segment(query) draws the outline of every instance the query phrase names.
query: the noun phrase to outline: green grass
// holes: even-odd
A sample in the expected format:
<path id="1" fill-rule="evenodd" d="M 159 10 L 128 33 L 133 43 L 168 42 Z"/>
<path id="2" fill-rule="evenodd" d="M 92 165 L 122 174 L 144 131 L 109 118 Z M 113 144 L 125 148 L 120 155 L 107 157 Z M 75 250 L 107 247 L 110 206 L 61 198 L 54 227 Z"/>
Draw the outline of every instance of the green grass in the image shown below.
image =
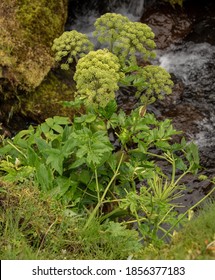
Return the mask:
<path id="1" fill-rule="evenodd" d="M 131 254 L 139 250 L 141 247 L 138 241 L 138 235 L 136 231 L 132 231 L 122 228 L 115 233 L 113 225 L 111 223 L 100 225 L 94 218 L 87 230 L 82 230 L 86 221 L 85 217 L 75 215 L 57 202 L 40 194 L 36 187 L 32 186 L 3 184 L 1 188 L 0 197 L 0 258 L 3 259 L 95 259 L 125 259 Z"/>
<path id="2" fill-rule="evenodd" d="M 122 227 L 117 223 L 107 222 L 101 226 L 96 219 L 92 220 L 90 226 L 84 231 L 83 227 L 86 222 L 86 217 L 76 215 L 54 200 L 41 194 L 33 184 L 28 182 L 23 184 L 13 185 L 0 183 L 0 258 L 20 260 L 27 259 L 55 259 L 59 260 L 66 259 L 101 259 L 105 260 L 124 259 L 130 258 L 137 259 L 215 259 L 215 255 L 210 251 L 206 249 L 208 243 L 212 242 L 215 238 L 215 225 L 214 221 L 215 207 L 215 203 L 210 203 L 178 233 L 175 236 L 171 243 L 160 248 L 149 246 L 146 249 L 138 240 L 138 235 L 136 231 L 127 229 Z"/>
<path id="3" fill-rule="evenodd" d="M 207 205 L 205 205 L 203 210 L 199 211 L 199 215 L 189 222 L 185 228 L 175 237 L 171 246 L 170 247 L 170 253 L 167 254 L 167 258 L 170 257 L 173 259 L 215 259 L 215 251 L 207 250 L 207 245 L 215 240 L 215 203 L 210 203 Z"/>

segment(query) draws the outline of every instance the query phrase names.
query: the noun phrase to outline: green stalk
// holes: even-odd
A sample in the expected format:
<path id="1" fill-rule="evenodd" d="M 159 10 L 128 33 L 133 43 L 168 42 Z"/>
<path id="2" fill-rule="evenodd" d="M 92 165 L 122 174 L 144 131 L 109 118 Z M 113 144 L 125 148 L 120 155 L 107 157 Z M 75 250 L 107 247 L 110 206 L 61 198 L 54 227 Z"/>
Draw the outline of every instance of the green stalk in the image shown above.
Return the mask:
<path id="1" fill-rule="evenodd" d="M 111 217 L 115 218 L 113 217 L 115 217 L 119 218 L 118 217 L 124 216 L 128 213 L 127 212 L 126 210 L 119 209 L 121 208 L 117 208 L 112 211 L 103 216 L 99 219 L 100 223 L 101 223 Z"/>
<path id="2" fill-rule="evenodd" d="M 166 160 L 171 163 L 167 158 L 167 157 L 159 155 L 149 152 L 144 152 L 145 154 L 155 157 Z"/>
<path id="3" fill-rule="evenodd" d="M 173 230 L 178 223 L 187 215 L 189 211 L 193 210 L 195 208 L 200 204 L 208 197 L 213 193 L 214 190 L 215 192 L 215 186 L 211 191 L 200 200 L 194 205 L 187 210 L 181 217 L 179 220 L 177 220 L 175 224 L 163 235 L 161 239 L 164 239 L 167 234 L 169 234 L 169 232 Z"/>
<path id="4" fill-rule="evenodd" d="M 113 50 L 114 40 L 112 35 L 112 37 L 110 41 L 110 52 L 114 53 Z"/>
<path id="5" fill-rule="evenodd" d="M 124 225 L 132 224 L 137 222 L 137 219 L 133 220 L 122 222 L 123 226 Z M 148 219 L 144 217 L 145 218 L 139 218 L 139 220 L 138 218 L 139 222 L 145 221 Z"/>
<path id="6" fill-rule="evenodd" d="M 174 208 L 174 206 L 172 206 L 162 218 L 158 223 L 158 225 L 159 227 L 161 223 L 162 224 L 165 219 L 168 215 Z"/>
<path id="7" fill-rule="evenodd" d="M 138 225 L 140 228 L 141 224 L 140 219 L 138 214 L 135 208 L 134 212 Z"/>
<path id="8" fill-rule="evenodd" d="M 158 226 L 158 228 L 171 238 L 174 236 L 168 232 L 163 228 L 160 226 Z"/>
<path id="9" fill-rule="evenodd" d="M 84 230 L 86 230 L 88 226 L 89 226 L 91 222 L 96 215 L 103 202 L 103 200 L 104 200 L 107 193 L 112 184 L 115 179 L 119 174 L 118 172 L 122 162 L 124 155 L 125 154 L 122 154 L 118 165 L 116 171 L 115 171 L 113 176 L 107 186 L 100 200 L 95 207 L 91 213 L 84 227 Z"/>
<path id="10" fill-rule="evenodd" d="M 19 153 L 25 157 L 26 160 L 27 158 L 27 156 L 19 149 L 12 143 L 9 141 L 8 142 L 9 146 L 10 145 L 19 152 Z"/>
<path id="11" fill-rule="evenodd" d="M 97 169 L 95 165 L 95 175 L 96 185 L 97 197 L 99 204 L 100 202 L 100 196 L 99 187 L 98 178 Z"/>
<path id="12" fill-rule="evenodd" d="M 189 169 L 179 176 L 179 178 L 175 181 L 175 185 L 177 185 L 182 178 L 187 174 L 189 173 L 192 168 L 193 165 L 192 164 L 189 168 Z"/>
<path id="13" fill-rule="evenodd" d="M 175 160 L 173 156 L 172 156 L 171 160 L 172 159 L 171 163 L 172 165 L 172 177 L 171 175 L 172 179 L 171 177 L 171 183 L 172 185 L 176 185 L 175 181 L 176 167 Z"/>

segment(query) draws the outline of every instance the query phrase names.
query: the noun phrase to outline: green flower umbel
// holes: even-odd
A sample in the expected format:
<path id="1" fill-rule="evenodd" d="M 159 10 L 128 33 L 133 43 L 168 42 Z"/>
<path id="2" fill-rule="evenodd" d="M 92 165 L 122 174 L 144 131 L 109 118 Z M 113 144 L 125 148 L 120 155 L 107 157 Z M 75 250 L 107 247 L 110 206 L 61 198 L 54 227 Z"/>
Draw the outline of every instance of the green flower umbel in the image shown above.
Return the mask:
<path id="1" fill-rule="evenodd" d="M 68 31 L 64 32 L 61 36 L 55 39 L 53 44 L 52 49 L 55 53 L 55 60 L 58 62 L 62 62 L 61 64 L 61 68 L 65 70 L 69 70 L 69 64 L 70 64 L 75 60 L 77 62 L 79 58 L 84 56 L 85 55 L 94 48 L 93 44 L 91 43 L 86 35 L 78 32 L 74 30 L 70 31 Z"/>
<path id="2" fill-rule="evenodd" d="M 123 26 L 123 30 L 119 33 L 118 38 L 118 42 L 114 47 L 113 52 L 119 57 L 121 62 L 126 61 L 126 59 L 133 63 L 136 63 L 136 53 L 139 53 L 141 57 L 145 60 L 147 60 L 150 58 L 155 58 L 156 54 L 152 51 L 156 46 L 155 42 L 154 41 L 154 36 L 155 36 L 151 29 L 148 25 L 138 22 L 129 22 Z"/>
<path id="3" fill-rule="evenodd" d="M 97 107 L 105 107 L 110 101 L 115 99 L 115 91 L 119 89 L 118 83 L 120 79 L 124 77 L 124 74 L 120 72 L 120 66 L 118 58 L 113 54 L 107 50 L 103 49 L 104 50 L 92 51 L 78 61 L 75 74 L 74 79 L 76 83 L 77 90 L 76 97 L 83 99 L 86 107 L 92 106 Z"/>
<path id="4" fill-rule="evenodd" d="M 107 43 L 110 45 L 108 46 L 110 51 L 113 51 L 113 47 L 114 43 L 118 40 L 119 34 L 124 28 L 125 24 L 130 22 L 128 18 L 119 14 L 111 13 L 106 13 L 96 20 L 95 24 L 94 24 L 96 31 L 92 34 L 97 37 L 99 42 L 102 43 Z"/>
<path id="5" fill-rule="evenodd" d="M 126 60 L 136 63 L 136 53 L 140 54 L 144 60 L 148 60 L 150 58 L 154 58 L 156 54 L 152 51 L 156 45 L 154 41 L 154 34 L 149 26 L 145 24 L 138 22 L 132 22 L 126 17 L 119 14 L 111 13 L 107 13 L 96 20 L 95 25 L 96 30 L 94 34 L 98 39 L 99 42 L 104 43 L 108 43 L 109 50 L 119 57 L 121 65 L 125 64 Z"/>
<path id="6" fill-rule="evenodd" d="M 137 88 L 137 96 L 141 94 L 141 101 L 145 104 L 149 104 L 155 102 L 156 99 L 164 99 L 164 95 L 166 94 L 168 95 L 172 93 L 173 82 L 172 82 L 170 74 L 163 68 L 159 66 L 152 65 L 148 65 L 143 68 L 139 68 L 139 71 L 137 71 L 136 79 L 136 83 L 134 80 L 134 84 Z"/>

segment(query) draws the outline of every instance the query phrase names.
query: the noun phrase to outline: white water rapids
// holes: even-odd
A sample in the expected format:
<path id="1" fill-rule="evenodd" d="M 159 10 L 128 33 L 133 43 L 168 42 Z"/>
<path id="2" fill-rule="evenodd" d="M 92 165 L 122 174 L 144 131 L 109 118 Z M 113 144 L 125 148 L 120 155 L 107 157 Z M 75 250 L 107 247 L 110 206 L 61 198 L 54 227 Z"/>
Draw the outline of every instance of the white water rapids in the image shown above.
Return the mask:
<path id="1" fill-rule="evenodd" d="M 172 73 L 182 81 L 185 87 L 184 92 L 184 98 L 188 104 L 190 103 L 200 110 L 204 117 L 197 124 L 199 131 L 196 135 L 191 135 L 191 136 L 200 148 L 215 146 L 215 46 L 213 46 L 208 43 L 202 43 L 186 42 L 177 46 L 173 45 L 167 50 L 158 52 L 158 58 L 160 66 L 164 67 L 168 72 Z"/>

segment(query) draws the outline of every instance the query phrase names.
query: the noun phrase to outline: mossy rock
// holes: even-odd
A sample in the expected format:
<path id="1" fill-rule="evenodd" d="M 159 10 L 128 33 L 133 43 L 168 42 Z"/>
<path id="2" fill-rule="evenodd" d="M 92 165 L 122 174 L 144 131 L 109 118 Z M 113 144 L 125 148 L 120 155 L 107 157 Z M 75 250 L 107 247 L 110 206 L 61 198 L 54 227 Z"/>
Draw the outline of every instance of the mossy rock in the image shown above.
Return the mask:
<path id="1" fill-rule="evenodd" d="M 68 116 L 72 119 L 73 113 L 72 108 L 68 108 L 62 105 L 62 101 L 70 101 L 74 99 L 75 84 L 72 78 L 70 78 L 74 75 L 70 71 L 56 70 L 50 72 L 38 88 L 34 91 L 25 96 L 21 97 L 21 102 L 22 114 L 27 116 L 33 120 L 38 123 L 43 122 L 47 118 L 55 116 Z"/>
<path id="2" fill-rule="evenodd" d="M 59 36 L 63 32 L 65 23 L 67 16 L 67 0 L 61 0 L 57 1 L 53 0 L 37 0 L 33 1 L 27 0 L 2 0 L 0 4 L 0 24 L 1 28 L 0 33 L 0 85 L 5 84 L 10 90 L 11 94 L 17 90 L 21 90 L 30 91 L 38 87 L 53 65 L 54 61 L 51 52 L 51 46 L 55 37 Z M 5 94 L 5 86 L 0 88 L 0 95 Z"/>

